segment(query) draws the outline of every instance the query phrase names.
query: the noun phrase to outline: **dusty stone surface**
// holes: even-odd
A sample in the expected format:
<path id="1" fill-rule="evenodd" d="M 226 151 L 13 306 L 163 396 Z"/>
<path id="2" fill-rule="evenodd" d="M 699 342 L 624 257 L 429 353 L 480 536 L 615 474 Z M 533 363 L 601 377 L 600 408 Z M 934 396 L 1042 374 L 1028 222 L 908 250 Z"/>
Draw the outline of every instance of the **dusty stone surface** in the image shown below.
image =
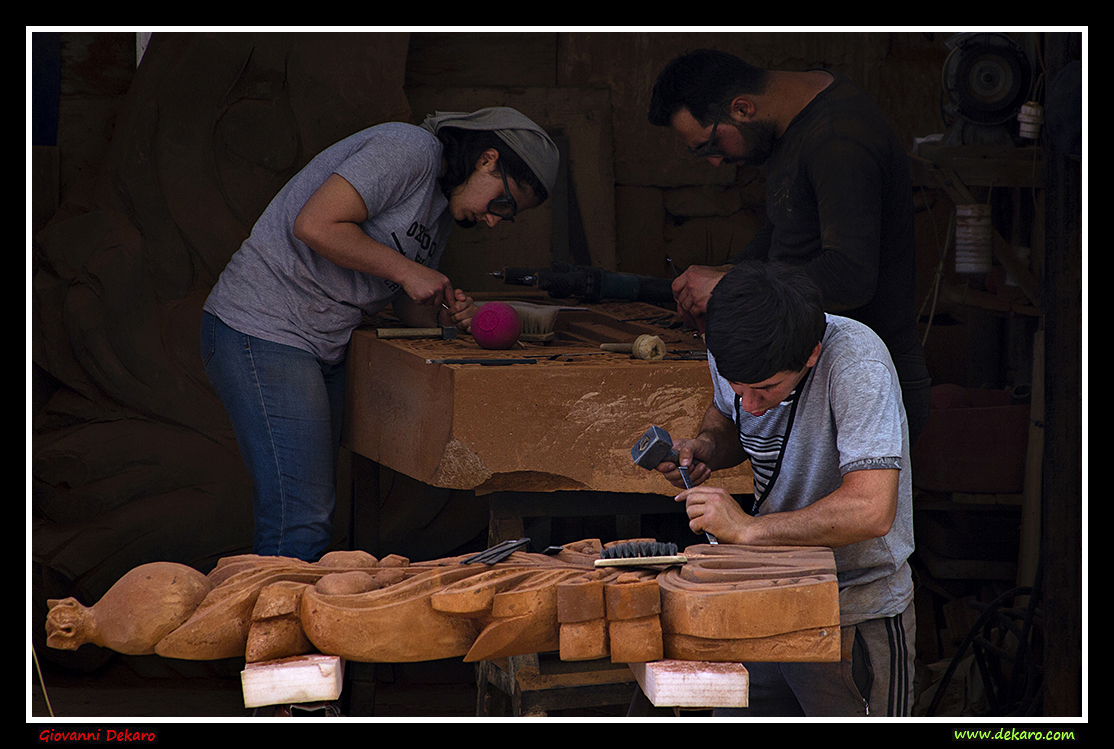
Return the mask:
<path id="1" fill-rule="evenodd" d="M 694 436 L 713 395 L 703 342 L 687 329 L 654 325 L 645 321 L 671 321 L 672 313 L 650 304 L 615 302 L 557 314 L 557 340 L 547 343 L 524 343 L 517 349 L 495 352 L 483 350 L 466 334 L 453 341 L 378 339 L 373 329 L 358 330 L 353 336 L 349 359 L 346 442 L 353 451 L 432 486 L 474 490 L 480 495 L 495 491 L 564 491 L 575 490 L 675 494 L 677 490 L 660 475 L 634 465 L 629 451 L 651 424 L 664 427 L 673 437 Z M 665 360 L 649 361 L 599 349 L 602 342 L 630 342 L 647 333 L 661 338 L 668 352 Z M 715 474 L 713 481 L 737 494 L 753 491 L 749 464 Z M 442 359 L 495 359 L 520 362 L 501 366 L 430 363 Z"/>

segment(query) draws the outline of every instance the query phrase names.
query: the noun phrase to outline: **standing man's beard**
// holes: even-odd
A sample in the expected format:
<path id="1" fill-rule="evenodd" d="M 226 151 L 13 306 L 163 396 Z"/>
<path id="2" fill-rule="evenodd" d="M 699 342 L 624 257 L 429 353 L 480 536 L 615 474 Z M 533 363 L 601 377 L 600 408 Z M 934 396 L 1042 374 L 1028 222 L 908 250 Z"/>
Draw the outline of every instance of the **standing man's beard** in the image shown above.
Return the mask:
<path id="1" fill-rule="evenodd" d="M 741 164 L 755 166 L 759 166 L 765 163 L 771 154 L 777 139 L 776 131 L 774 125 L 768 122 L 760 122 L 748 123 L 732 123 L 742 137 L 746 150 L 744 156 L 725 158 L 723 163 L 732 164 Z"/>

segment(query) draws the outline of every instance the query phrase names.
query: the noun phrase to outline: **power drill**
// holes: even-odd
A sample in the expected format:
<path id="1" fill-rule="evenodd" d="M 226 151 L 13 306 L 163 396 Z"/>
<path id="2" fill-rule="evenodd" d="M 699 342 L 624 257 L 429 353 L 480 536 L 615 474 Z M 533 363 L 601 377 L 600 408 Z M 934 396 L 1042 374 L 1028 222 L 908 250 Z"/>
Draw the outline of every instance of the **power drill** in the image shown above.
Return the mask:
<path id="1" fill-rule="evenodd" d="M 559 263 L 553 263 L 549 269 L 533 269 L 514 267 L 507 267 L 490 275 L 503 279 L 506 284 L 531 286 L 547 291 L 552 298 L 574 297 L 586 302 L 598 302 L 602 300 L 639 301 L 655 304 L 673 304 L 674 300 L 670 280 L 648 276 L 608 271 L 597 268 Z"/>

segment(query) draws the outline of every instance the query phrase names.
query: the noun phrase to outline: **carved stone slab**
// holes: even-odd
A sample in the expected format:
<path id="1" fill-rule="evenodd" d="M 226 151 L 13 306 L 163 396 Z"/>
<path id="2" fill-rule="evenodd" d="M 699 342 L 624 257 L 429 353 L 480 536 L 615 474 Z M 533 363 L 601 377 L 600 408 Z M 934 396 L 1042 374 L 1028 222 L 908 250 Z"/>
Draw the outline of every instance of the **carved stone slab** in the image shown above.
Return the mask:
<path id="1" fill-rule="evenodd" d="M 407 662 L 461 657 L 466 661 L 491 660 L 540 652 L 558 652 L 564 661 L 609 659 L 617 663 L 640 663 L 664 659 L 704 661 L 811 661 L 839 659 L 839 617 L 834 562 L 830 549 L 783 547 L 768 549 L 727 545 L 688 547 L 686 565 L 668 568 L 620 569 L 593 567 L 602 547 L 596 539 L 569 544 L 553 555 L 517 551 L 496 564 L 464 564 L 465 556 L 415 563 L 399 557 L 376 558 L 363 552 L 332 552 L 313 564 L 287 558 L 247 555 L 222 559 L 208 577 L 181 565 L 160 562 L 138 568 L 122 578 L 94 607 L 86 608 L 72 599 L 53 601 L 46 625 L 50 647 L 72 649 L 89 642 L 126 653 L 154 652 L 165 657 L 200 660 L 243 656 L 249 664 L 318 653 L 361 662 Z M 183 597 L 181 584 L 168 585 L 167 580 L 182 580 L 190 594 Z"/>
<path id="2" fill-rule="evenodd" d="M 667 658 L 682 660 L 723 661 L 838 661 L 840 644 L 837 582 L 831 549 L 807 547 L 750 547 L 734 545 L 701 545 L 685 550 L 690 560 L 682 567 L 669 569 L 657 578 L 662 594 L 662 623 Z"/>

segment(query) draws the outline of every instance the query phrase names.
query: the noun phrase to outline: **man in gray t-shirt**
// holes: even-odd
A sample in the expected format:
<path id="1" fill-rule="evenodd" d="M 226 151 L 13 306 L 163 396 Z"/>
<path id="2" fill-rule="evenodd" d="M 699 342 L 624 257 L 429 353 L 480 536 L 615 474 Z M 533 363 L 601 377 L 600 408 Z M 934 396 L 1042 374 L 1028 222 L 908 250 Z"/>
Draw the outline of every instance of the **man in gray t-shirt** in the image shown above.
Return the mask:
<path id="1" fill-rule="evenodd" d="M 879 506 L 879 531 L 890 515 L 893 519 L 883 535 L 871 538 L 871 529 L 857 527 L 873 514 L 869 510 L 835 538 L 806 529 L 795 530 L 795 543 L 833 546 L 840 584 L 841 623 L 846 625 L 882 615 L 900 614 L 912 599 L 912 587 L 907 558 L 912 550 L 911 502 L 912 492 L 909 465 L 905 418 L 896 377 L 885 348 L 869 328 L 848 318 L 828 315 L 818 358 L 787 397 L 761 415 L 749 414 L 744 405 L 747 396 L 738 394 L 716 368 L 715 356 L 708 355 L 714 378 L 715 409 L 736 425 L 739 443 L 751 462 L 755 486 L 753 505 L 743 510 L 756 517 L 802 510 L 834 494 L 855 471 L 884 470 L 885 487 L 894 489 Z M 835 506 L 838 498 L 829 500 L 835 513 L 846 516 L 851 508 Z M 759 531 L 751 533 L 752 544 L 766 537 Z"/>
<path id="2" fill-rule="evenodd" d="M 913 549 L 912 496 L 907 425 L 897 374 L 884 344 L 874 332 L 855 320 L 823 313 L 818 288 L 798 270 L 774 263 L 744 262 L 728 273 L 716 287 L 710 302 L 705 334 L 716 395 L 695 438 L 676 441 L 681 463 L 688 464 L 694 488 L 681 493 L 693 531 L 713 533 L 721 542 L 763 546 L 827 546 L 833 548 L 838 575 L 841 622 L 847 657 L 846 664 L 756 664 L 751 671 L 751 714 L 800 715 L 908 714 L 912 668 L 913 590 L 908 558 Z M 724 489 L 706 485 L 714 470 L 727 468 L 750 460 L 755 482 L 754 500 L 744 508 Z M 674 484 L 682 485 L 674 464 L 659 467 Z M 855 675 L 840 672 L 857 666 Z"/>

